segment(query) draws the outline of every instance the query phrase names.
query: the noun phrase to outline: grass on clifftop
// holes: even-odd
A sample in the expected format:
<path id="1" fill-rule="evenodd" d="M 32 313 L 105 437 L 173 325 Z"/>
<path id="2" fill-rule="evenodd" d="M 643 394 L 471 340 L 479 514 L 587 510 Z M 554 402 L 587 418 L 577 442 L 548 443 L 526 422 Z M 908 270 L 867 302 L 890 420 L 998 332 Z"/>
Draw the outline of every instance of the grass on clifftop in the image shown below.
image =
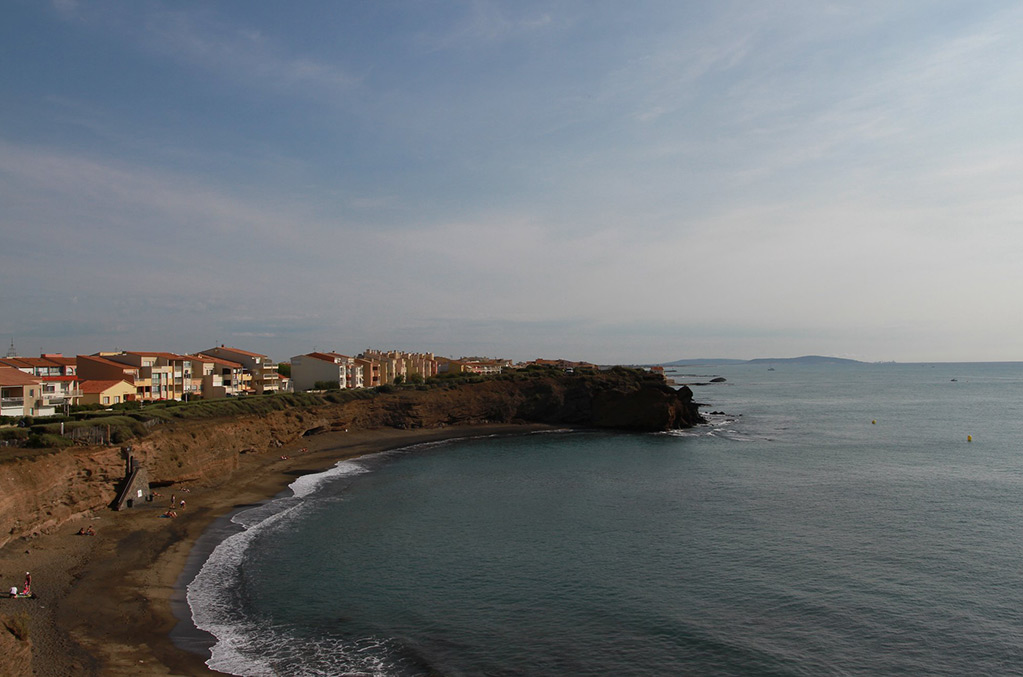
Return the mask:
<path id="1" fill-rule="evenodd" d="M 664 382 L 661 377 L 641 370 L 620 367 L 600 372 L 580 370 L 568 375 L 560 368 L 532 366 L 492 376 L 473 374 L 444 374 L 425 379 L 415 374 L 407 382 L 371 388 L 257 395 L 210 400 L 166 401 L 152 403 L 128 402 L 106 408 L 96 405 L 76 407 L 69 416 L 58 416 L 39 419 L 22 419 L 26 426 L 0 428 L 0 445 L 17 448 L 54 449 L 75 445 L 122 444 L 136 438 L 144 437 L 156 426 L 177 421 L 209 419 L 265 414 L 275 411 L 310 408 L 327 404 L 338 404 L 408 390 L 450 389 L 491 380 L 506 381 L 525 381 L 543 378 L 597 379 L 608 382 Z"/>

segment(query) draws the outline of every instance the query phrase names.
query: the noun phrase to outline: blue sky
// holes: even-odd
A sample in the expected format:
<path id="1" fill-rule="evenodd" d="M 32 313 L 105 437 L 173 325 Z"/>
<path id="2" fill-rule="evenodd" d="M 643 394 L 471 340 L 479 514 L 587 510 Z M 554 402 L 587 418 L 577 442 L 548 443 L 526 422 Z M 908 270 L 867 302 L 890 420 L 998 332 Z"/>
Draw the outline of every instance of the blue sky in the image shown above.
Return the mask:
<path id="1" fill-rule="evenodd" d="M 249 2 L 7 0 L 0 34 L 0 336 L 26 354 L 120 349 L 194 351 L 224 342 L 284 359 L 316 349 L 355 353 L 369 347 L 484 355 L 644 362 L 703 356 L 742 358 L 826 354 L 866 360 L 1016 360 L 1021 354 L 1023 279 L 1023 7 L 1014 2 L 591 2 L 561 1 Z"/>

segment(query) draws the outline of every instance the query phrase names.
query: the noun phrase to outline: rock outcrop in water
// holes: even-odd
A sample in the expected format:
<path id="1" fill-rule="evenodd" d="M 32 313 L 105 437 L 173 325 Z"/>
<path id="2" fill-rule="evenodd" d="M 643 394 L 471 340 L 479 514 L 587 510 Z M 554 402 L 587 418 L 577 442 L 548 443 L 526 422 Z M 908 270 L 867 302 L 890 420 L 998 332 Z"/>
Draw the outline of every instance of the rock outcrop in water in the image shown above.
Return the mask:
<path id="1" fill-rule="evenodd" d="M 310 434 L 341 430 L 440 428 L 467 424 L 531 422 L 634 431 L 659 431 L 692 426 L 703 421 L 687 386 L 677 390 L 666 385 L 662 376 L 629 369 L 615 369 L 607 372 L 576 374 L 522 374 L 470 383 L 398 388 L 337 403 L 325 398 L 314 406 L 296 407 L 256 415 L 209 419 L 155 422 L 145 437 L 131 440 L 132 454 L 146 465 L 152 482 L 163 485 L 200 480 L 222 480 L 237 468 L 241 454 L 266 452 Z M 0 451 L 0 546 L 18 538 L 49 532 L 80 516 L 109 506 L 124 475 L 124 456 L 121 445 L 38 450 L 8 449 Z"/>

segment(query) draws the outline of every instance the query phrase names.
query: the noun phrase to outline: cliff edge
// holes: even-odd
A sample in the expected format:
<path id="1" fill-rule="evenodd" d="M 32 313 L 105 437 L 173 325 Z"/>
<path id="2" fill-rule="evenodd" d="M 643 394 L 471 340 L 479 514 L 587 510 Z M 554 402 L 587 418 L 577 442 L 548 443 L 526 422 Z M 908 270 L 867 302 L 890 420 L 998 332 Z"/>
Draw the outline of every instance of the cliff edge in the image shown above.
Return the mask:
<path id="1" fill-rule="evenodd" d="M 52 531 L 75 518 L 107 508 L 114 500 L 125 471 L 125 450 L 130 443 L 131 454 L 147 467 L 151 483 L 161 487 L 189 481 L 221 482 L 237 468 L 241 454 L 268 452 L 310 434 L 342 430 L 435 428 L 482 423 L 541 423 L 633 431 L 659 431 L 688 427 L 703 421 L 688 387 L 677 389 L 667 386 L 661 376 L 636 370 L 617 368 L 606 372 L 521 374 L 469 383 L 451 383 L 326 394 L 312 405 L 297 406 L 254 415 L 196 419 L 153 418 L 145 435 L 116 446 L 77 446 L 64 449 L 4 449 L 0 455 L 0 547 L 16 539 Z M 132 415 L 146 417 L 145 409 Z"/>

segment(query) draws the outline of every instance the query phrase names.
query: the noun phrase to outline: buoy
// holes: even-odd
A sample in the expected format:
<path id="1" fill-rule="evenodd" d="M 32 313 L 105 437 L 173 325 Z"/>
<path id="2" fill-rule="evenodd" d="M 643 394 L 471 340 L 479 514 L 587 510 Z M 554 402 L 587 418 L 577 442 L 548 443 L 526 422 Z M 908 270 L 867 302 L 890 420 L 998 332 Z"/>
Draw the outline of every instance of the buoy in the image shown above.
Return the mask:
<path id="1" fill-rule="evenodd" d="M 970 442 L 972 442 L 972 435 L 968 435 L 967 437 L 967 441 Z"/>
<path id="2" fill-rule="evenodd" d="M 876 425 L 876 419 L 875 419 L 873 420 L 872 421 L 872 425 Z"/>

